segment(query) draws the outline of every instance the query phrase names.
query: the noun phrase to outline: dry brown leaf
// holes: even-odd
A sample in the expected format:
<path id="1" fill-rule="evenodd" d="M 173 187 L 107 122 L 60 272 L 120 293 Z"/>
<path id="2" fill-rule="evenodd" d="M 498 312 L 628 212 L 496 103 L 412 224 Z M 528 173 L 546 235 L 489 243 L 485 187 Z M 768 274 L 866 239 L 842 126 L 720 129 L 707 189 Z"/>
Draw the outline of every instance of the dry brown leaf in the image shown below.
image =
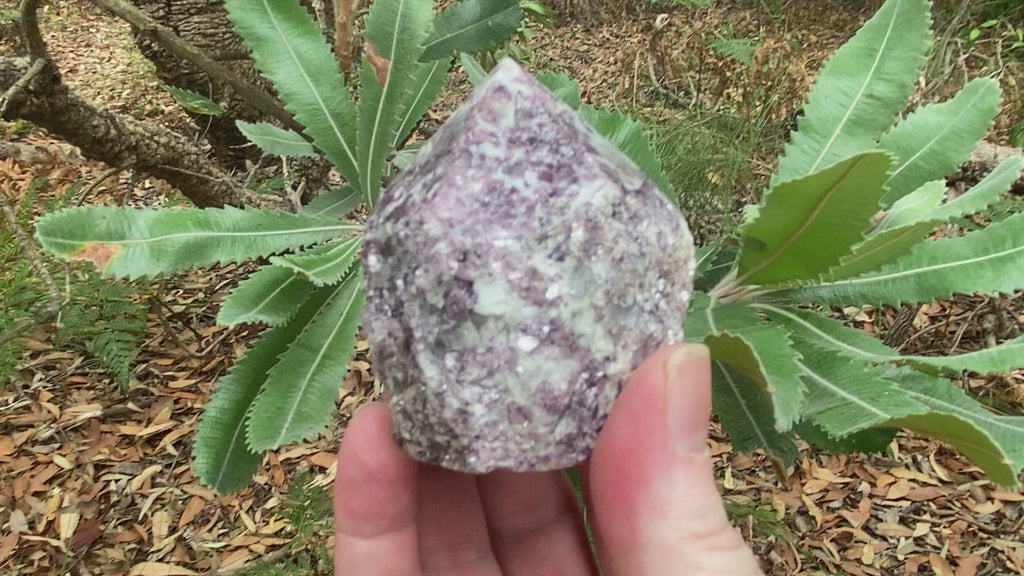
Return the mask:
<path id="1" fill-rule="evenodd" d="M 890 487 L 886 494 L 886 500 L 897 500 L 902 499 L 910 493 L 911 485 L 907 480 L 900 479 Z"/>
<path id="2" fill-rule="evenodd" d="M 139 492 L 142 488 L 155 474 L 163 469 L 162 465 L 155 464 L 148 467 L 132 479 L 129 486 L 130 486 L 132 492 Z"/>
<path id="3" fill-rule="evenodd" d="M 337 455 L 333 452 L 320 452 L 307 457 L 307 461 L 311 464 L 323 468 L 330 468 L 337 460 Z"/>
<path id="4" fill-rule="evenodd" d="M 975 576 L 984 559 L 980 556 L 975 554 L 972 554 L 962 558 L 957 561 L 957 567 L 955 571 L 955 576 Z"/>
<path id="5" fill-rule="evenodd" d="M 915 534 L 913 530 L 900 524 L 882 522 L 874 527 L 874 531 L 880 535 L 886 537 L 911 537 Z"/>
<path id="6" fill-rule="evenodd" d="M 141 562 L 133 566 L 129 571 L 128 576 L 197 576 L 199 573 L 179 565 L 160 562 Z"/>
<path id="7" fill-rule="evenodd" d="M 937 576 L 955 576 L 953 569 L 945 559 L 939 553 L 931 553 L 928 557 L 929 564 L 935 572 Z"/>
<path id="8" fill-rule="evenodd" d="M 190 523 L 206 505 L 206 501 L 202 498 L 198 496 L 193 496 L 183 510 L 178 522 L 178 530 L 182 529 Z"/>
<path id="9" fill-rule="evenodd" d="M 79 522 L 77 527 L 71 539 L 71 548 L 78 549 L 91 545 L 103 534 L 99 523 L 95 520 L 87 518 Z"/>

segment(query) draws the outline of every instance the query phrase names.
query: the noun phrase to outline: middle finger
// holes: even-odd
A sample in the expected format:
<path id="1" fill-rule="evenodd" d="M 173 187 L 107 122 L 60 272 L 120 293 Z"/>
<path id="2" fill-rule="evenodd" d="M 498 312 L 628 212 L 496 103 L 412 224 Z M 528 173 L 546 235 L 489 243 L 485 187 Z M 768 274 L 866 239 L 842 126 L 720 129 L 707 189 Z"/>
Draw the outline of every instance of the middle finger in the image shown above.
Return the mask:
<path id="1" fill-rule="evenodd" d="M 500 576 L 501 572 L 491 548 L 486 521 L 474 476 L 446 470 L 435 466 L 421 465 L 419 470 L 418 489 L 419 549 L 423 576 L 441 575 L 448 576 Z"/>

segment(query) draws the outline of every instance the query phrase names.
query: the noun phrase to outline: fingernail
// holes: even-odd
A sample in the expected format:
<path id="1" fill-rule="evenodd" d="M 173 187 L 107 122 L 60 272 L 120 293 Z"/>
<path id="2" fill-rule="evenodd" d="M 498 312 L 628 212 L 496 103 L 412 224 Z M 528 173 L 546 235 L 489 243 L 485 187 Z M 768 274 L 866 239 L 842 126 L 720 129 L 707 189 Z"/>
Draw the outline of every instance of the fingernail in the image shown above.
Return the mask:
<path id="1" fill-rule="evenodd" d="M 707 434 L 709 414 L 709 403 L 707 385 L 701 380 L 707 378 L 709 355 L 708 347 L 700 344 L 684 344 L 671 354 L 666 364 L 667 378 L 667 422 L 670 440 L 680 454 L 701 454 L 707 451 Z"/>

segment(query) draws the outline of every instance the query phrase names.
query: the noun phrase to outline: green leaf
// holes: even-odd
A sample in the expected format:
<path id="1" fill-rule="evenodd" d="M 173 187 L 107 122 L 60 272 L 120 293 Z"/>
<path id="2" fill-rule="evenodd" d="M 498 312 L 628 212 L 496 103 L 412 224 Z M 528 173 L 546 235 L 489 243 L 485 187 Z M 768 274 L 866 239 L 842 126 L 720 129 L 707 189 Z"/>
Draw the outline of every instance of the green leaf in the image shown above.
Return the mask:
<path id="1" fill-rule="evenodd" d="M 418 67 L 416 77 L 410 81 L 410 85 L 418 87 L 415 97 L 411 101 L 407 108 L 391 148 L 396 151 L 408 138 L 413 130 L 433 104 L 444 84 L 451 62 L 448 58 L 432 62 L 430 66 Z"/>
<path id="2" fill-rule="evenodd" d="M 273 264 L 291 269 L 303 275 L 316 286 L 321 286 L 338 282 L 351 268 L 358 256 L 362 243 L 362 237 L 358 235 L 347 238 L 342 238 L 330 243 L 320 245 L 304 252 L 270 258 Z"/>
<path id="3" fill-rule="evenodd" d="M 581 107 L 581 101 L 580 88 L 578 82 L 564 74 L 548 72 L 536 76 L 537 80 L 556 96 L 576 111 Z"/>
<path id="4" fill-rule="evenodd" d="M 981 139 L 985 137 L 999 111 L 1001 94 L 998 82 L 987 78 L 978 78 L 965 85 L 953 99 L 943 103 L 923 106 L 900 122 L 881 138 L 879 147 L 896 155 L 899 160 L 888 183 L 889 190 L 882 201 L 887 206 L 926 183 L 941 178 L 954 171 L 965 161 Z"/>
<path id="5" fill-rule="evenodd" d="M 863 242 L 855 246 L 851 254 L 842 258 L 840 265 L 821 277 L 821 281 L 836 281 L 874 271 L 906 255 L 917 245 L 922 243 L 939 222 L 933 220 L 929 220 L 882 231 L 872 234 Z"/>
<path id="6" fill-rule="evenodd" d="M 726 331 L 735 333 L 767 326 L 767 321 L 759 317 L 756 312 L 746 303 L 739 303 L 723 304 L 716 300 L 712 300 L 707 294 L 700 292 L 695 292 L 692 296 L 685 326 L 685 337 L 687 341 L 696 342 L 702 342 L 706 336 L 720 334 Z"/>
<path id="7" fill-rule="evenodd" d="M 886 371 L 886 377 L 892 379 L 905 391 L 921 403 L 930 407 L 933 411 L 923 415 L 905 417 L 894 421 L 893 425 L 909 429 L 947 442 L 982 468 L 991 479 L 998 484 L 1015 488 L 1019 486 L 1017 475 L 1024 464 L 1024 416 L 998 416 L 985 409 L 977 402 L 947 380 L 904 369 Z"/>
<path id="8" fill-rule="evenodd" d="M 248 442 L 250 449 L 256 451 L 276 448 L 286 443 L 308 439 L 320 433 L 330 420 L 336 406 L 337 394 L 347 372 L 347 365 L 352 353 L 363 301 L 363 294 L 360 284 L 361 275 L 358 270 L 341 283 L 319 289 L 331 293 L 330 300 L 295 338 L 271 371 L 254 403 L 248 419 Z"/>
<path id="9" fill-rule="evenodd" d="M 94 206 L 51 213 L 40 219 L 36 226 L 37 237 L 45 249 L 65 259 L 92 261 L 100 271 L 115 276 L 133 278 L 270 255 L 360 230 L 361 226 L 313 216 L 228 207 L 218 208 L 178 210 L 130 209 L 101 206 Z"/>
<path id="10" fill-rule="evenodd" d="M 757 311 L 745 303 L 720 304 L 701 292 L 693 295 L 685 329 L 687 341 L 702 341 L 709 347 L 713 359 L 728 365 L 730 369 L 741 374 L 770 393 L 774 414 L 775 425 L 780 432 L 789 430 L 799 418 L 806 388 L 799 377 L 799 368 L 796 362 L 800 357 L 793 347 L 788 331 L 783 326 L 768 324 Z"/>
<path id="11" fill-rule="evenodd" d="M 860 330 L 845 326 L 839 322 L 809 311 L 793 308 L 776 306 L 758 303 L 751 306 L 767 314 L 772 320 L 783 324 L 796 339 L 829 349 L 839 354 L 878 364 L 893 362 L 907 363 L 917 366 L 927 366 L 956 374 L 966 370 L 980 373 L 1005 372 L 1021 367 L 1024 356 L 1024 335 L 995 347 L 953 356 L 904 356 Z"/>
<path id="12" fill-rule="evenodd" d="M 696 258 L 697 262 L 694 277 L 694 290 L 706 292 L 710 290 L 722 280 L 735 266 L 739 251 L 739 247 L 732 243 L 726 244 L 721 239 L 707 246 L 699 247 Z"/>
<path id="13" fill-rule="evenodd" d="M 648 135 L 641 124 L 623 113 L 602 108 L 596 109 L 587 105 L 581 105 L 578 110 L 579 115 L 635 163 L 657 186 L 667 197 L 673 198 L 673 188 L 662 170 L 660 158 L 655 151 Z"/>
<path id="14" fill-rule="evenodd" d="M 465 53 L 460 53 L 459 58 L 460 63 L 470 82 L 474 87 L 483 82 L 487 75 L 486 71 L 472 55 Z"/>
<path id="15" fill-rule="evenodd" d="M 215 102 L 202 95 L 192 91 L 167 85 L 160 85 L 166 91 L 184 108 L 191 113 L 203 115 L 218 116 L 224 112 Z"/>
<path id="16" fill-rule="evenodd" d="M 409 166 L 427 141 L 418 141 L 404 147 L 395 153 L 391 160 L 391 166 L 397 171 L 403 170 Z"/>
<path id="17" fill-rule="evenodd" d="M 874 147 L 880 135 L 890 126 L 912 92 L 929 46 L 930 32 L 929 2 L 925 0 L 887 0 L 874 16 L 842 47 L 826 62 L 803 108 L 804 112 L 771 180 L 772 187 L 787 181 L 803 178 L 828 166 Z"/>
<path id="18" fill-rule="evenodd" d="M 318 24 L 297 0 L 224 0 L 229 18 L 251 52 L 260 72 L 273 83 L 281 99 L 320 149 L 348 182 L 358 187 L 360 180 L 356 150 L 356 113 L 343 77 Z"/>
<path id="19" fill-rule="evenodd" d="M 338 219 L 348 215 L 362 204 L 362 196 L 359 190 L 349 184 L 345 184 L 340 188 L 328 190 L 320 194 L 301 209 L 300 213 L 309 216 Z"/>
<path id="20" fill-rule="evenodd" d="M 794 426 L 798 435 L 807 442 L 829 452 L 844 453 L 863 453 L 882 452 L 888 447 L 898 432 L 898 428 L 873 428 L 865 430 L 840 438 L 836 438 L 828 434 L 825 430 L 815 423 L 810 421 L 803 421 Z"/>
<path id="21" fill-rule="evenodd" d="M 853 253 L 841 259 L 841 264 L 822 277 L 820 281 L 834 281 L 857 276 L 874 271 L 906 255 L 916 246 L 922 243 L 938 224 L 961 215 L 982 210 L 994 202 L 1018 179 L 1022 167 L 1020 157 L 1011 157 L 1003 162 L 979 183 L 951 202 L 939 206 L 922 218 L 918 211 L 904 212 L 899 219 L 910 220 L 918 217 L 919 221 L 885 229 L 871 234 L 865 241 L 854 247 Z M 932 193 L 925 189 L 933 187 L 927 184 L 918 191 L 899 200 L 890 211 L 899 209 L 902 203 L 910 203 L 918 192 L 931 195 L 945 194 L 945 185 L 940 181 L 935 184 Z M 922 201 L 922 208 L 931 202 L 934 198 Z"/>
<path id="22" fill-rule="evenodd" d="M 748 66 L 752 64 L 755 51 L 757 47 L 757 43 L 756 39 L 750 38 L 709 38 L 706 43 L 707 47 L 716 52 L 722 55 L 733 59 Z"/>
<path id="23" fill-rule="evenodd" d="M 718 414 L 724 430 L 729 434 L 735 451 L 751 452 L 757 449 L 764 449 L 769 456 L 785 464 L 795 461 L 800 455 L 791 432 L 785 433 L 776 431 L 771 404 L 771 400 L 767 392 L 758 385 L 722 362 L 712 361 L 713 387 L 712 401 L 714 413 Z"/>
<path id="24" fill-rule="evenodd" d="M 855 156 L 809 176 L 783 183 L 767 191 L 757 217 L 744 223 L 740 229 L 742 235 L 737 284 L 769 285 L 802 280 L 814 280 L 850 252 L 850 247 L 861 240 L 871 218 L 878 210 L 878 201 L 882 196 L 890 159 L 885 153 L 871 152 Z"/>
<path id="25" fill-rule="evenodd" d="M 358 163 L 364 200 L 371 208 L 379 194 L 387 158 L 400 138 L 399 131 L 408 126 L 407 113 L 418 97 L 422 84 L 412 84 L 411 79 L 421 83 L 426 81 L 424 70 L 433 70 L 437 64 L 417 62 L 431 21 L 433 1 L 429 0 L 374 0 L 365 19 L 364 40 L 364 55 L 359 74 L 360 84 L 358 108 Z"/>
<path id="26" fill-rule="evenodd" d="M 455 52 L 473 53 L 483 51 L 511 37 L 519 27 L 521 19 L 521 11 L 517 0 L 464 0 L 438 14 L 434 22 L 434 31 L 425 42 L 420 61 L 425 62 L 449 57 Z"/>
<path id="27" fill-rule="evenodd" d="M 917 401 L 891 381 L 881 378 L 877 372 L 868 371 L 863 363 L 856 363 L 850 359 L 821 349 L 816 346 L 799 346 L 803 359 L 799 361 L 808 390 L 804 414 L 830 435 L 839 438 L 873 426 L 884 425 L 897 418 L 929 412 L 927 406 Z"/>
<path id="28" fill-rule="evenodd" d="M 943 201 L 947 192 L 945 180 L 937 180 L 924 184 L 913 192 L 902 197 L 893 204 L 876 227 L 876 230 L 881 231 L 907 226 L 920 222 L 929 216 Z"/>
<path id="29" fill-rule="evenodd" d="M 235 123 L 244 136 L 257 146 L 265 153 L 270 155 L 300 157 L 310 157 L 317 156 L 314 147 L 300 135 L 289 130 L 283 129 L 268 123 L 250 123 L 239 120 Z"/>
<path id="30" fill-rule="evenodd" d="M 878 270 L 863 276 L 773 292 L 769 298 L 779 297 L 786 300 L 828 304 L 851 303 L 882 303 L 919 302 L 948 297 L 954 292 L 973 293 L 1011 292 L 1024 286 L 1024 245 L 1020 240 L 1024 235 L 1024 213 L 1019 213 L 984 229 L 970 233 L 962 237 L 925 242 L 918 245 L 906 256 Z"/>
<path id="31" fill-rule="evenodd" d="M 929 218 L 943 221 L 984 210 L 999 199 L 1000 195 L 1009 190 L 1012 185 L 1020 178 L 1024 162 L 1020 156 L 1013 156 L 1003 161 L 991 172 L 973 187 L 955 199 L 937 208 L 930 214 Z"/>
<path id="32" fill-rule="evenodd" d="M 231 326 L 244 323 L 262 322 L 272 326 L 282 325 L 290 319 L 313 291 L 313 284 L 293 270 L 278 266 L 264 266 L 244 280 L 223 301 L 217 316 L 217 324 Z"/>
<path id="33" fill-rule="evenodd" d="M 194 469 L 201 482 L 221 494 L 231 494 L 243 488 L 258 468 L 262 460 L 262 452 L 250 450 L 246 441 L 246 416 L 279 357 L 299 335 L 333 292 L 333 289 L 321 289 L 310 297 L 291 321 L 285 325 L 267 330 L 260 335 L 245 355 L 238 359 L 214 389 L 210 400 L 204 408 L 193 447 Z"/>
<path id="34" fill-rule="evenodd" d="M 769 393 L 773 409 L 774 427 L 780 432 L 789 431 L 800 418 L 805 398 L 806 388 L 799 376 L 800 370 L 798 362 L 800 355 L 793 347 L 787 331 L 779 325 L 767 325 L 734 333 L 724 332 L 720 334 L 707 336 L 704 341 L 709 348 L 713 359 L 729 366 L 731 370 L 758 384 Z"/>

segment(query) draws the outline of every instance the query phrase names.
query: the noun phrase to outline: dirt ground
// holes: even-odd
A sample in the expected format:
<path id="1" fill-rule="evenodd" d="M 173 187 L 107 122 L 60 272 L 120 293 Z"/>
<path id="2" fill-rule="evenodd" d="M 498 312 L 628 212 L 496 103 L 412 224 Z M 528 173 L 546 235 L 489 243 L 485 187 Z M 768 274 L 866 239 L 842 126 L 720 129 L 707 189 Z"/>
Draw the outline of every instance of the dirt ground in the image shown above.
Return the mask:
<path id="1" fill-rule="evenodd" d="M 242 265 L 182 274 L 155 285 L 161 302 L 150 307 L 148 333 L 128 390 L 123 393 L 88 355 L 54 346 L 51 325 L 30 332 L 16 377 L 0 391 L 0 572 L 6 574 L 236 574 L 258 560 L 306 553 L 331 543 L 322 532 L 308 535 L 296 549 L 296 529 L 281 513 L 293 477 L 303 472 L 314 486 L 328 486 L 334 477 L 334 453 L 350 411 L 373 396 L 373 382 L 364 342 L 340 393 L 340 410 L 334 426 L 319 439 L 273 452 L 250 486 L 237 495 L 220 498 L 197 482 L 189 466 L 190 440 L 213 383 L 242 352 L 258 328 L 223 329 L 213 323 L 219 301 L 249 269 Z M 936 574 L 944 576 L 1024 574 L 1024 493 L 999 489 L 968 461 L 936 441 L 901 434 L 884 456 L 829 455 L 805 448 L 800 463 L 780 476 L 763 454 L 734 453 L 727 438 L 714 428 L 710 447 L 730 514 L 772 574 Z M 795 115 L 821 61 L 848 38 L 881 2 L 841 0 L 771 3 L 732 0 L 697 9 L 666 5 L 665 17 L 653 12 L 590 28 L 569 26 L 541 32 L 529 45 L 533 67 L 567 72 L 580 81 L 584 99 L 598 105 L 617 106 L 651 118 L 669 118 L 693 106 L 750 115 L 770 101 L 772 115 L 782 122 Z M 88 99 L 118 111 L 184 130 L 195 130 L 134 49 L 128 27 L 85 2 L 57 1 L 47 4 L 43 23 L 47 42 L 69 85 Z M 953 353 L 987 341 L 1018 335 L 1024 325 L 1024 294 L 999 297 L 966 296 L 917 308 L 902 349 L 919 353 Z M 48 174 L 47 195 L 77 194 L 74 182 L 96 183 L 109 168 L 84 158 L 72 147 L 30 127 L 0 124 L 6 146 L 0 150 L 0 191 L 16 206 L 32 180 Z M 989 50 L 942 56 L 943 64 L 921 77 L 919 101 L 945 96 L 968 76 L 998 74 L 1007 90 L 1004 112 L 990 138 L 1004 144 L 1024 114 L 1022 64 L 991 45 Z M 975 393 L 997 397 L 1019 409 L 1024 403 L 1024 371 L 996 377 L 965 376 L 960 383 Z M 885 333 L 900 310 L 855 308 L 836 311 L 870 333 Z M 759 39 L 749 65 L 708 49 L 708 40 L 725 36 Z M 128 205 L 158 205 L 170 191 L 165 183 L 143 179 L 131 189 Z M 93 188 L 88 202 L 121 201 L 131 174 L 119 172 Z M 453 75 L 454 90 L 431 115 L 440 122 L 466 90 Z M 989 319 L 998 316 L 1012 331 L 993 336 Z M 0 0 L 0 11 L 14 10 L 15 0 Z M 770 156 L 757 167 L 770 174 Z"/>

